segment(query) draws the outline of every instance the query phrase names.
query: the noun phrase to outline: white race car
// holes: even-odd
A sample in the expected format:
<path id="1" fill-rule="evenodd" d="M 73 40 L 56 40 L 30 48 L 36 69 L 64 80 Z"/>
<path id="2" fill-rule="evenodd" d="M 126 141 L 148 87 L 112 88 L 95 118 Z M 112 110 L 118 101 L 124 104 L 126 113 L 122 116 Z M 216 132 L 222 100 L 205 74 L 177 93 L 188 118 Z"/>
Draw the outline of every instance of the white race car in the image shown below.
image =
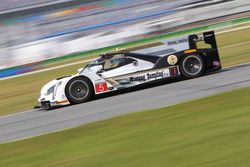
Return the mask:
<path id="1" fill-rule="evenodd" d="M 48 83 L 42 88 L 40 96 L 38 100 L 40 108 L 47 110 L 52 108 L 52 107 L 65 105 L 82 103 L 88 100 L 95 95 L 109 92 L 131 87 L 142 84 L 154 81 L 178 77 L 191 78 L 196 78 L 206 73 L 222 69 L 217 48 L 214 32 L 210 31 L 211 32 L 206 32 L 201 36 L 195 35 L 190 35 L 184 38 L 180 38 L 172 40 L 165 41 L 166 48 L 171 48 L 175 52 L 161 56 L 150 55 L 146 54 L 132 53 L 124 51 L 119 51 L 100 55 L 100 58 L 93 61 L 80 70 L 78 74 L 70 76 L 58 78 Z M 196 43 L 202 41 L 211 46 L 209 48 L 197 49 Z"/>

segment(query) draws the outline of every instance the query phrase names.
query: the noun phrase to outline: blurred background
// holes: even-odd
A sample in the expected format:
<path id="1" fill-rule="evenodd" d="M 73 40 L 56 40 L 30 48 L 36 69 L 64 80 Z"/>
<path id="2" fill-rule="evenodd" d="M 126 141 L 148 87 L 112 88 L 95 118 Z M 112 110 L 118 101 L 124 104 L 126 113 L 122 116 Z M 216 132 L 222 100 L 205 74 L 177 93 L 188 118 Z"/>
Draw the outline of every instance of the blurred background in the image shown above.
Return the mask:
<path id="1" fill-rule="evenodd" d="M 24 66 L 28 64 L 63 56 L 105 47 L 166 33 L 198 26 L 239 17 L 249 16 L 250 5 L 250 1 L 246 0 L 154 0 L 60 0 L 0 0 L 0 71 L 11 67 L 20 66 Z"/>

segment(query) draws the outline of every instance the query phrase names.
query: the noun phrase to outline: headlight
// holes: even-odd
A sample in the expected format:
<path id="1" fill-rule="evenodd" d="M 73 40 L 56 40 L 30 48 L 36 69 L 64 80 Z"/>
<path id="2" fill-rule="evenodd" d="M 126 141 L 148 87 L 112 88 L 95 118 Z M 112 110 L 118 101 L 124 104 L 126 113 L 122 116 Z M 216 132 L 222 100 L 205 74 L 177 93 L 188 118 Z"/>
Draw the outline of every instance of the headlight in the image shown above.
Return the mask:
<path id="1" fill-rule="evenodd" d="M 54 85 L 47 90 L 46 95 L 54 94 L 53 95 L 53 99 L 54 99 L 56 95 L 57 89 L 61 84 L 61 82 L 58 82 L 58 83 Z"/>
<path id="2" fill-rule="evenodd" d="M 56 85 L 54 85 L 48 89 L 46 93 L 46 95 L 48 95 L 54 92 L 55 88 Z"/>

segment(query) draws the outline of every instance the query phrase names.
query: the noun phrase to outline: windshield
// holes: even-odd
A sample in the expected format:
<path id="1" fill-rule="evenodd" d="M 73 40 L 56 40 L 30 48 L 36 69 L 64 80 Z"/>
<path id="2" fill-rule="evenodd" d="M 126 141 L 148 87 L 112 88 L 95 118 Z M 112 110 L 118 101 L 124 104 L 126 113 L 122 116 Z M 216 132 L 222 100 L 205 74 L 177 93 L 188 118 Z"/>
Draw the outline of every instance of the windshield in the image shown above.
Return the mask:
<path id="1" fill-rule="evenodd" d="M 86 65 L 83 70 L 87 68 L 91 68 L 91 67 L 99 65 L 103 65 L 103 66 L 112 60 L 119 59 L 121 59 L 125 57 L 124 54 L 116 54 L 114 55 L 103 55 L 102 57 L 95 60 Z"/>
<path id="2" fill-rule="evenodd" d="M 102 60 L 101 59 L 100 57 L 99 59 L 97 59 L 91 62 L 85 66 L 81 72 L 88 68 L 88 69 L 92 67 L 97 65 L 101 65 Z"/>

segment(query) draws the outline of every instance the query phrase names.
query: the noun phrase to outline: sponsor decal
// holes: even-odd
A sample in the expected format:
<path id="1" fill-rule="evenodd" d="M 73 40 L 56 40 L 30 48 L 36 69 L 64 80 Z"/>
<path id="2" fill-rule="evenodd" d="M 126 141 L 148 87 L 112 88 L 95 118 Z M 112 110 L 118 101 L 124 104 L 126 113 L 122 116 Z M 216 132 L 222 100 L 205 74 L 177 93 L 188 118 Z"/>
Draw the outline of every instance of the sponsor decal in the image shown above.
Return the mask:
<path id="1" fill-rule="evenodd" d="M 182 38 L 184 39 L 180 39 L 172 41 L 167 41 L 167 44 L 170 45 L 174 45 L 182 43 L 184 43 L 188 42 L 188 39 L 186 38 Z"/>
<path id="2" fill-rule="evenodd" d="M 97 93 L 105 92 L 108 91 L 108 87 L 106 82 L 102 82 L 104 83 L 97 83 L 95 84 L 96 92 Z"/>
<path id="3" fill-rule="evenodd" d="M 170 76 L 176 76 L 178 74 L 177 69 L 176 67 L 173 67 L 169 69 L 170 72 Z"/>
<path id="4" fill-rule="evenodd" d="M 130 82 L 139 82 L 143 81 L 152 80 L 160 78 L 164 78 L 169 76 L 169 73 L 166 71 L 158 71 L 156 72 L 148 73 L 140 75 L 133 76 L 129 77 Z"/>
<path id="5" fill-rule="evenodd" d="M 169 56 L 168 56 L 167 60 L 168 64 L 173 65 L 175 65 L 178 61 L 178 59 L 176 55 L 171 55 Z"/>
<path id="6" fill-rule="evenodd" d="M 212 34 L 207 34 L 209 35 L 205 35 L 205 37 L 209 37 L 214 35 Z"/>
<path id="7" fill-rule="evenodd" d="M 188 36 L 183 36 L 185 37 L 170 38 L 172 39 L 163 40 L 162 42 L 166 45 L 166 49 L 172 49 L 176 51 L 174 52 L 182 51 L 188 49 L 189 49 L 189 45 Z"/>
<path id="8" fill-rule="evenodd" d="M 146 76 L 144 75 L 140 75 L 138 76 L 133 76 L 129 78 L 130 80 L 130 82 L 142 81 L 146 81 Z"/>
<path id="9" fill-rule="evenodd" d="M 148 80 L 153 79 L 159 78 L 163 78 L 164 76 L 163 72 L 161 71 L 162 72 L 150 73 L 152 74 L 148 73 L 147 76 Z"/>

